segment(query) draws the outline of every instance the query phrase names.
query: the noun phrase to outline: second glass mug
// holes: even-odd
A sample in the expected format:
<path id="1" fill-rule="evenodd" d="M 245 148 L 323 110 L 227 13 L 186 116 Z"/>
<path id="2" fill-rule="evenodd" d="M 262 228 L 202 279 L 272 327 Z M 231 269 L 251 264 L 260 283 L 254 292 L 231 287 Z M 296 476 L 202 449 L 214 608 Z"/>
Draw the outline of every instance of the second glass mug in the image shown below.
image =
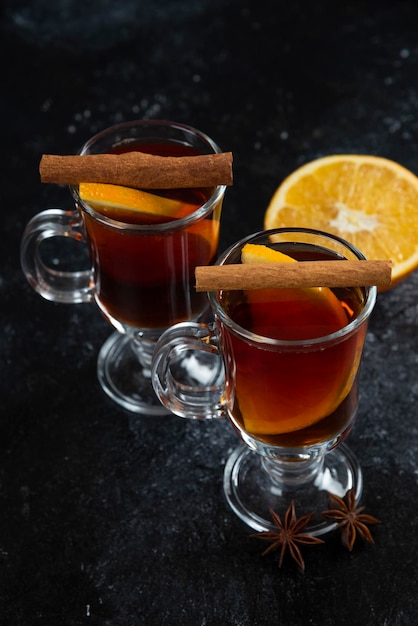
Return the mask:
<path id="1" fill-rule="evenodd" d="M 377 287 L 346 289 L 278 290 L 211 292 L 209 298 L 214 317 L 214 324 L 181 323 L 164 332 L 157 344 L 152 363 L 153 384 L 159 398 L 168 409 L 182 417 L 198 419 L 227 418 L 243 442 L 230 455 L 224 470 L 224 491 L 230 507 L 246 524 L 257 531 L 275 530 L 269 509 L 281 515 L 293 499 L 299 514 L 316 512 L 305 532 L 319 536 L 334 527 L 336 523 L 327 521 L 318 513 L 327 509 L 327 492 L 343 497 L 352 488 L 358 500 L 362 493 L 362 473 L 358 461 L 343 441 L 351 430 L 357 413 L 359 368 L 369 318 L 376 300 Z M 292 228 L 266 231 L 252 235 L 235 244 L 220 256 L 216 264 L 241 263 L 241 250 L 246 243 L 267 245 L 299 260 L 344 259 L 364 259 L 363 254 L 349 243 L 333 235 L 315 230 Z M 204 379 L 194 370 L 195 364 L 207 361 Z"/>
<path id="2" fill-rule="evenodd" d="M 185 216 L 171 220 L 132 213 L 122 221 L 119 216 L 115 219 L 96 210 L 79 197 L 78 187 L 69 187 L 75 203 L 75 210 L 48 209 L 32 217 L 25 230 L 21 244 L 21 265 L 30 285 L 47 300 L 64 303 L 96 302 L 104 316 L 116 330 L 105 343 L 99 353 L 97 368 L 99 382 L 108 395 L 120 405 L 131 411 L 153 415 L 167 412 L 156 397 L 150 380 L 150 365 L 155 342 L 165 329 L 178 321 L 202 318 L 208 306 L 206 294 L 197 294 L 194 288 L 194 270 L 197 265 L 212 263 L 216 257 L 219 238 L 219 226 L 225 187 L 221 185 L 211 189 L 169 190 L 169 195 L 191 206 Z M 189 126 L 162 120 L 139 120 L 113 126 L 92 137 L 78 152 L 82 155 L 138 150 L 162 156 L 188 156 L 222 152 L 216 143 L 205 134 Z M 43 259 L 42 248 L 44 241 L 56 237 L 66 237 L 88 246 L 92 269 L 80 271 L 58 271 Z"/>

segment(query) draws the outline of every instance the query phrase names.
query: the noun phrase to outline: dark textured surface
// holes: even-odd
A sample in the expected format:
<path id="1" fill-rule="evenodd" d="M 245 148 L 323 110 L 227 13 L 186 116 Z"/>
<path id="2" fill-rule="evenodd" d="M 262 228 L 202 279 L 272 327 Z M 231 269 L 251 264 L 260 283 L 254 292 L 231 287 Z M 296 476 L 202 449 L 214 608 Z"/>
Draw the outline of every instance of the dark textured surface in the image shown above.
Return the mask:
<path id="1" fill-rule="evenodd" d="M 110 330 L 93 305 L 59 306 L 40 299 L 24 280 L 19 263 L 19 245 L 25 222 L 43 207 L 71 205 L 67 189 L 39 184 L 38 166 L 40 154 L 74 152 L 92 133 L 116 122 L 144 117 L 175 119 L 207 131 L 224 149 L 235 152 L 235 186 L 226 193 L 221 247 L 261 227 L 264 210 L 278 183 L 297 166 L 320 155 L 356 151 L 390 157 L 418 173 L 418 4 L 411 2 L 268 2 L 264 0 L 128 1 L 4 1 L 0 16 L 1 76 L 0 108 L 2 123 L 0 329 L 0 623 L 6 625 L 220 625 L 412 626 L 418 623 L 418 464 L 417 400 L 418 396 L 418 273 L 379 299 L 370 327 L 363 366 L 360 417 L 349 442 L 363 465 L 366 509 L 384 522 L 374 530 L 376 546 L 358 544 L 350 555 L 335 538 L 305 551 L 306 571 L 303 575 L 289 560 L 280 571 L 273 556 L 260 557 L 262 547 L 228 509 L 222 496 L 222 465 L 237 440 L 225 423 L 194 424 L 174 417 L 159 418 L 135 417 L 117 408 L 105 397 L 96 380 L 96 354 Z"/>

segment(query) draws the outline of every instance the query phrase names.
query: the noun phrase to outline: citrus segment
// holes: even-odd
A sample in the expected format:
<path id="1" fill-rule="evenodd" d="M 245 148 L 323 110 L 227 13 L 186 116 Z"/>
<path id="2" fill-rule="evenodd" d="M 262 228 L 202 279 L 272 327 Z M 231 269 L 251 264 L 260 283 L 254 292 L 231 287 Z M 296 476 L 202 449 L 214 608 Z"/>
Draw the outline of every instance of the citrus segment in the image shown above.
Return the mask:
<path id="1" fill-rule="evenodd" d="M 179 217 L 184 207 L 184 203 L 177 200 L 164 197 L 137 189 L 112 184 L 92 183 L 80 183 L 79 188 L 79 194 L 81 199 L 89 203 L 93 208 L 102 213 L 109 214 L 115 211 L 132 211 L 168 217 Z"/>
<path id="2" fill-rule="evenodd" d="M 264 245 L 247 243 L 242 247 L 241 256 L 242 263 L 249 264 L 257 264 L 279 262 L 298 262 L 288 255 Z"/>
<path id="3" fill-rule="evenodd" d="M 247 292 L 247 297 L 250 302 L 261 301 L 265 301 L 269 299 L 273 301 L 291 299 L 299 298 L 302 311 L 304 307 L 315 306 L 321 306 L 325 302 L 326 306 L 333 309 L 335 317 L 338 321 L 339 329 L 346 325 L 348 320 L 340 302 L 333 292 L 328 287 L 313 287 L 297 289 L 293 288 L 289 289 L 252 290 Z M 242 263 L 260 264 L 264 263 L 285 262 L 297 262 L 297 260 L 288 255 L 264 245 L 258 244 L 245 244 L 242 249 L 241 254 Z"/>
<path id="4" fill-rule="evenodd" d="M 341 329 L 350 321 L 349 316 L 342 304 L 329 288 L 316 287 L 312 288 L 267 289 L 246 291 L 246 297 L 251 306 L 251 316 L 252 330 L 257 334 L 283 340 L 301 340 L 328 335 Z M 297 401 L 283 392 L 280 410 L 271 410 L 260 413 L 257 397 L 253 392 L 252 369 L 247 379 L 242 367 L 239 383 L 236 390 L 241 414 L 246 430 L 255 434 L 280 434 L 297 430 L 310 426 L 335 410 L 347 395 L 351 388 L 359 364 L 359 357 L 347 373 L 340 377 L 334 376 L 323 381 L 324 391 L 320 388 L 313 391 L 309 400 L 304 395 Z M 241 251 L 242 263 L 298 262 L 296 259 L 264 245 L 246 244 Z M 269 384 L 269 375 L 260 376 L 259 383 L 264 404 L 269 407 L 277 407 L 278 388 Z M 284 372 L 277 369 L 280 360 L 265 354 L 260 361 L 260 368 L 264 367 L 265 360 L 270 358 L 270 366 L 277 374 L 277 385 L 281 385 Z M 307 354 L 304 359 L 313 358 Z"/>
<path id="5" fill-rule="evenodd" d="M 352 243 L 370 260 L 388 259 L 392 261 L 392 287 L 418 267 L 418 177 L 398 163 L 385 158 L 366 155 L 334 155 L 320 158 L 303 165 L 287 177 L 276 190 L 265 212 L 264 225 L 266 229 L 281 227 L 301 227 L 314 228 L 335 234 Z"/>
<path id="6" fill-rule="evenodd" d="M 275 302 L 298 301 L 300 306 L 300 315 L 307 315 L 311 307 L 321 307 L 325 306 L 332 314 L 335 324 L 335 330 L 343 327 L 349 322 L 341 303 L 332 291 L 332 290 L 326 287 L 312 287 L 308 288 L 271 289 L 253 290 L 247 291 L 247 298 L 251 303 L 271 301 Z M 242 263 L 258 264 L 276 262 L 297 262 L 297 260 L 277 250 L 271 248 L 265 245 L 246 243 L 241 250 L 241 259 Z M 305 338 L 309 337 L 275 337 L 275 335 L 270 335 L 274 338 L 288 339 Z M 271 320 L 271 328 L 273 329 L 277 321 Z M 266 326 L 265 317 L 261 322 L 264 327 Z"/>
<path id="7" fill-rule="evenodd" d="M 218 220 L 210 219 L 204 219 L 193 224 L 187 228 L 187 232 L 201 237 L 206 240 L 209 246 L 211 259 L 214 258 L 218 247 L 220 225 Z"/>

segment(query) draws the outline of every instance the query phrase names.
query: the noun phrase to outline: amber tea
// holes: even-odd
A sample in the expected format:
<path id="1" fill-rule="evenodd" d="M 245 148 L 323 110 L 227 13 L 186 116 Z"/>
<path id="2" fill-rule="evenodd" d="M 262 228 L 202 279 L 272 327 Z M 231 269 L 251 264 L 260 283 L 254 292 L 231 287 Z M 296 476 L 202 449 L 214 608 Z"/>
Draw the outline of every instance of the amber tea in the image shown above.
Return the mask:
<path id="1" fill-rule="evenodd" d="M 358 400 L 357 375 L 366 328 L 363 324 L 354 332 L 324 346 L 308 340 L 327 336 L 337 332 L 355 319 L 363 306 L 364 296 L 362 289 L 284 289 L 221 293 L 221 305 L 235 323 L 255 335 L 280 341 L 276 343 L 252 342 L 235 333 L 232 327 L 222 325 L 221 334 L 222 353 L 229 355 L 226 361 L 226 396 L 231 420 L 238 429 L 269 445 L 299 448 L 348 434 L 355 414 Z M 285 341 L 293 342 L 292 347 L 286 346 Z"/>
<path id="2" fill-rule="evenodd" d="M 208 200 L 214 189 L 170 189 L 153 193 L 180 201 L 178 214 L 171 218 L 138 212 L 122 212 L 116 208 L 111 212 L 107 211 L 106 216 L 124 224 L 121 228 L 109 228 L 105 222 L 88 212 L 82 211 L 92 261 L 96 291 L 95 298 L 104 315 L 134 328 L 165 328 L 177 322 L 192 318 L 203 310 L 205 303 L 205 296 L 196 292 L 194 288 L 194 270 L 197 265 L 207 265 L 213 262 L 217 250 L 220 207 L 209 216 L 188 226 L 176 229 L 176 221 L 193 213 Z M 164 156 L 191 156 L 199 153 L 195 149 L 184 144 L 158 142 L 134 146 L 144 152 Z M 153 225 L 167 224 L 166 230 L 153 232 Z M 137 230 L 129 226 L 144 225 L 150 228 Z M 119 153 L 127 149 L 113 150 Z M 129 143 L 129 152 L 134 147 Z"/>

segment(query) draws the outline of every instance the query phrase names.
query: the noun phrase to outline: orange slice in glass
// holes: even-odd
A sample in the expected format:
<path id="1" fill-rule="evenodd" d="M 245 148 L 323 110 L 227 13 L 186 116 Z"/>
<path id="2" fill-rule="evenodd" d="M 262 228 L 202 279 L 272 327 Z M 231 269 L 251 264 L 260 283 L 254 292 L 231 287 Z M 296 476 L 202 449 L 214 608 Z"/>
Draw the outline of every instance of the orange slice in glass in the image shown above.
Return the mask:
<path id="1" fill-rule="evenodd" d="M 344 327 L 347 323 L 347 317 L 338 299 L 330 289 L 326 287 L 314 287 L 310 288 L 298 289 L 293 288 L 288 290 L 284 289 L 252 290 L 247 292 L 247 297 L 250 302 L 261 301 L 267 301 L 270 299 L 274 301 L 287 299 L 286 292 L 289 293 L 292 300 L 296 298 L 300 300 L 301 306 L 322 306 L 332 309 L 335 317 L 336 323 L 340 328 Z M 290 256 L 267 246 L 259 244 L 245 244 L 241 252 L 241 259 L 242 263 L 256 264 L 282 262 L 291 262 L 296 263 L 298 261 Z"/>
<path id="2" fill-rule="evenodd" d="M 185 203 L 175 199 L 168 198 L 140 190 L 117 185 L 100 183 L 90 183 L 86 182 L 79 185 L 79 192 L 80 198 L 89 204 L 93 209 L 114 219 L 119 219 L 123 213 L 130 212 L 150 214 L 172 218 L 180 217 L 184 215 L 184 211 Z"/>
<path id="3" fill-rule="evenodd" d="M 329 288 L 304 288 L 248 290 L 245 295 L 251 305 L 252 323 L 252 330 L 258 334 L 281 339 L 306 339 L 323 336 L 343 328 L 350 321 L 340 301 Z M 245 380 L 245 374 L 241 372 L 241 383 L 236 391 L 242 416 L 247 430 L 252 433 L 277 434 L 300 429 L 312 424 L 333 411 L 342 401 L 350 390 L 359 362 L 359 357 L 343 376 L 337 377 L 331 382 L 327 383 L 332 392 L 322 394 L 318 391 L 311 403 L 303 403 L 303 412 L 297 404 L 291 403 L 279 410 L 260 411 L 256 405 L 251 380 Z M 298 262 L 291 257 L 267 246 L 255 244 L 247 244 L 242 248 L 241 261 L 247 263 Z M 263 386 L 263 395 L 265 406 L 277 407 L 277 389 L 260 381 Z M 281 401 L 286 403 L 286 394 L 282 394 Z M 313 335 L 307 336 L 303 333 L 312 331 Z M 311 319 L 315 319 L 314 325 L 310 326 Z M 275 361 L 271 360 L 271 366 L 274 367 Z M 284 334 L 275 335 L 279 332 Z"/>

